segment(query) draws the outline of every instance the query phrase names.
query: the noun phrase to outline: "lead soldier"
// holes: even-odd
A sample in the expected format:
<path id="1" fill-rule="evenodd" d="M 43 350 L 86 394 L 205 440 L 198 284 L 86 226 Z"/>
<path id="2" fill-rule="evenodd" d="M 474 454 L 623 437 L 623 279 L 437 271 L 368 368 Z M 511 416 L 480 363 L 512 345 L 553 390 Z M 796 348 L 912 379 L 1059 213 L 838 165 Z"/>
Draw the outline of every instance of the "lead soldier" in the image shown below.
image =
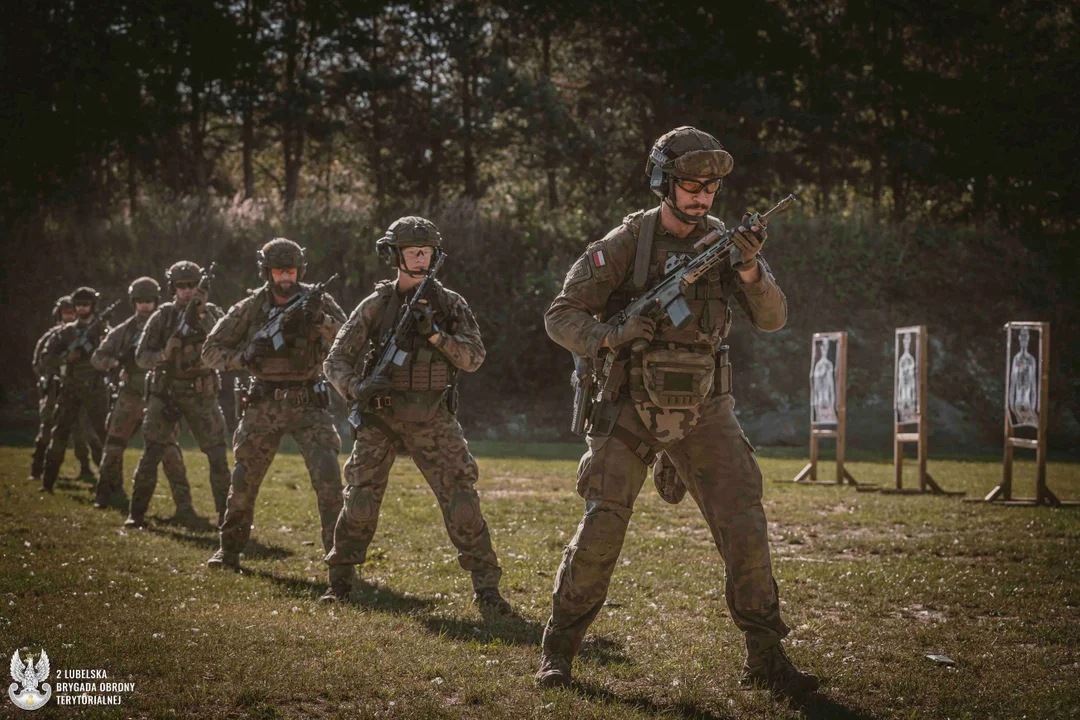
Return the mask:
<path id="1" fill-rule="evenodd" d="M 776 331 L 786 323 L 786 300 L 759 252 L 767 236 L 763 227 L 739 227 L 727 262 L 685 291 L 693 319 L 680 330 L 669 322 L 633 315 L 617 327 L 605 322 L 687 257 L 696 255 L 695 240 L 723 224 L 706 214 L 734 161 L 713 136 L 683 126 L 657 139 L 646 165 L 652 191 L 662 200 L 659 208 L 633 214 L 601 240 L 591 244 L 565 277 L 563 289 L 544 316 L 550 338 L 581 357 L 604 361 L 601 404 L 593 418 L 614 420 L 613 426 L 588 435 L 588 450 L 579 463 L 577 489 L 585 501 L 585 513 L 563 556 L 555 581 L 551 612 L 543 637 L 543 656 L 536 680 L 543 686 L 570 686 L 572 660 L 604 603 L 636 499 L 650 465 L 663 450 L 706 519 L 725 564 L 726 599 L 732 619 L 745 636 L 747 654 L 741 681 L 747 684 L 759 682 L 792 694 L 814 690 L 819 680 L 794 668 L 780 644 L 790 630 L 781 618 L 777 587 L 772 572 L 765 515 L 762 506 L 762 478 L 754 453 L 735 416 L 726 348 L 721 345 L 731 326 L 730 305 L 738 304 L 757 329 Z"/>

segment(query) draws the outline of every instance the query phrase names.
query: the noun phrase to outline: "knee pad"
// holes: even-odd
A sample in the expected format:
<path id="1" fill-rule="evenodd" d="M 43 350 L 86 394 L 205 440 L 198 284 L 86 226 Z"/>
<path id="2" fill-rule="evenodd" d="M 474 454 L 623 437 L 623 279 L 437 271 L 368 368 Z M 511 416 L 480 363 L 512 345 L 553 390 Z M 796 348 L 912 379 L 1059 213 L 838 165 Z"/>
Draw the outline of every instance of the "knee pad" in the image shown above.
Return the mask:
<path id="1" fill-rule="evenodd" d="M 379 505 L 371 488 L 354 486 L 346 486 L 344 493 L 344 507 L 346 516 L 351 523 L 360 524 L 370 524 L 377 519 L 379 512 Z"/>

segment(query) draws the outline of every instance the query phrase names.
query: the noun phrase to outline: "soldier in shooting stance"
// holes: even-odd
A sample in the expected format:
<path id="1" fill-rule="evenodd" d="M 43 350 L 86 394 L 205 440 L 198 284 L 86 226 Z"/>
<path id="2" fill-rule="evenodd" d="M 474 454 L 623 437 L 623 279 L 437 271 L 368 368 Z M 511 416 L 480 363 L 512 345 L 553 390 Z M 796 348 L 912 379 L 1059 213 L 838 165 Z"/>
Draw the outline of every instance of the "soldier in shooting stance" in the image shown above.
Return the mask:
<path id="1" fill-rule="evenodd" d="M 577 491 L 585 500 L 585 513 L 563 556 L 554 585 L 552 613 L 544 632 L 542 663 L 536 677 L 541 686 L 570 686 L 572 662 L 588 629 L 603 605 L 637 496 L 657 453 L 664 450 L 706 519 L 725 565 L 725 594 L 731 617 L 745 636 L 747 655 L 742 678 L 744 684 L 760 683 L 796 695 L 817 689 L 817 677 L 796 670 L 780 644 L 790 630 L 781 618 L 777 587 L 772 574 L 766 519 L 761 503 L 762 478 L 753 449 L 734 416 L 730 371 L 722 341 L 731 327 L 731 305 L 737 303 L 757 329 L 777 331 L 786 323 L 786 300 L 759 252 L 766 238 L 764 226 L 738 227 L 727 261 L 685 291 L 692 318 L 681 330 L 668 321 L 633 315 L 617 327 L 604 322 L 676 268 L 683 256 L 696 256 L 694 241 L 722 223 L 707 214 L 733 160 L 714 137 L 691 127 L 681 127 L 657 139 L 646 165 L 652 191 L 662 199 L 659 208 L 633 214 L 601 240 L 591 244 L 565 277 L 563 289 L 544 316 L 550 338 L 579 356 L 600 361 L 602 395 L 594 408 L 592 431 L 578 469 Z"/>
<path id="2" fill-rule="evenodd" d="M 35 346 L 32 363 L 33 372 L 38 376 L 39 402 L 39 428 L 36 438 L 29 481 L 40 483 L 44 465 L 46 451 L 50 442 L 60 376 L 53 371 L 46 368 L 44 362 L 44 352 L 49 340 L 64 324 L 72 322 L 76 319 L 75 309 L 69 294 L 57 299 L 52 312 L 54 325 L 39 338 Z M 71 436 L 75 454 L 81 465 L 80 476 L 93 476 L 90 464 L 91 454 L 99 460 L 103 455 L 100 440 L 91 432 L 87 432 L 88 420 L 85 410 L 80 413 L 80 420 L 72 426 Z"/>
<path id="3" fill-rule="evenodd" d="M 79 287 L 71 296 L 76 316 L 74 321 L 65 324 L 50 337 L 42 354 L 42 366 L 46 375 L 61 375 L 53 419 L 53 426 L 45 460 L 41 491 L 52 492 L 62 464 L 69 438 L 75 426 L 80 423 L 80 412 L 86 412 L 90 430 L 100 438 L 105 436 L 105 418 L 107 411 L 107 393 L 102 374 L 91 363 L 91 356 L 107 330 L 106 318 L 96 315 L 99 294 L 92 287 Z"/>
<path id="4" fill-rule="evenodd" d="M 357 407 L 361 420 L 345 470 L 344 504 L 334 532 L 333 548 L 325 558 L 332 568 L 362 564 L 374 533 L 391 466 L 401 450 L 411 455 L 435 494 L 461 567 L 471 573 L 476 602 L 482 609 L 505 615 L 513 611 L 497 590 L 501 572 L 475 488 L 479 470 L 455 417 L 457 373 L 477 371 L 486 354 L 475 318 L 464 299 L 432 278 L 422 302 L 410 310 L 408 300 L 441 254 L 441 236 L 434 224 L 423 218 L 409 216 L 395 221 L 376 245 L 380 257 L 397 269 L 397 281 L 383 281 L 357 306 L 335 340 L 324 365 L 327 377 L 351 405 L 361 396 L 373 396 L 364 407 Z M 369 378 L 381 340 L 392 333 L 405 312 L 415 313 L 408 337 L 399 338 L 402 350 L 409 352 L 409 358 L 388 377 Z M 346 600 L 350 587 L 333 586 L 326 600 Z M 369 344 L 364 377 L 358 372 Z"/>
<path id="5" fill-rule="evenodd" d="M 190 261 L 180 261 L 169 267 L 165 275 L 174 300 L 164 303 L 149 319 L 136 345 L 135 360 L 139 368 L 152 371 L 147 379 L 147 403 L 143 429 L 145 448 L 135 472 L 129 516 L 125 522 L 126 527 L 143 527 L 146 523 L 144 518 L 157 483 L 157 468 L 176 439 L 181 418 L 185 419 L 200 448 L 208 459 L 210 484 L 220 524 L 224 512 L 229 483 L 224 418 L 218 399 L 220 380 L 216 372 L 204 364 L 201 358 L 201 348 L 207 334 L 224 313 L 218 306 L 207 301 L 208 290 L 200 284 L 204 274 L 198 265 Z"/>
<path id="6" fill-rule="evenodd" d="M 223 371 L 247 369 L 253 377 L 246 394 L 247 404 L 234 436 L 234 466 L 224 521 L 220 529 L 220 547 L 207 562 L 211 568 L 240 570 L 240 555 L 250 539 L 258 490 L 285 434 L 291 434 L 302 452 L 316 496 L 324 551 L 331 549 L 334 524 L 342 506 L 339 458 L 341 442 L 330 411 L 330 386 L 322 377 L 322 363 L 337 332 L 346 319 L 343 310 L 322 287 L 301 283 L 307 266 L 306 253 L 297 243 L 282 237 L 267 242 L 257 254 L 259 273 L 266 283 L 232 307 L 207 338 L 202 351 L 205 364 Z M 329 583 L 351 583 L 351 568 L 330 568 Z M 274 329 L 280 330 L 275 342 Z"/>
<path id="7" fill-rule="evenodd" d="M 151 277 L 140 277 L 131 283 L 127 293 L 136 313 L 109 331 L 103 342 L 93 353 L 91 361 L 95 368 L 105 373 L 118 374 L 117 385 L 113 390 L 113 400 L 107 423 L 107 433 L 95 496 L 94 508 L 106 509 L 115 493 L 123 493 L 123 453 L 130 439 L 138 430 L 144 419 L 145 405 L 146 373 L 135 364 L 136 343 L 149 318 L 160 302 L 160 285 Z M 166 444 L 162 462 L 176 506 L 177 519 L 193 520 L 197 517 L 193 507 L 182 454 L 174 433 L 171 442 Z"/>

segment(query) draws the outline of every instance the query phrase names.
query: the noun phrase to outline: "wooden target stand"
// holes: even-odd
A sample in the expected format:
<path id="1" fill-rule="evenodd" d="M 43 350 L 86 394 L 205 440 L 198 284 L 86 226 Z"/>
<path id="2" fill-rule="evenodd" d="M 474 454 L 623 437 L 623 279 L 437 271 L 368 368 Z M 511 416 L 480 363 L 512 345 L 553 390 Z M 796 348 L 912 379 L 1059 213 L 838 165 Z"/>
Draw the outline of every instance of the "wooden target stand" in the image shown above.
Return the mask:
<path id="1" fill-rule="evenodd" d="M 1007 334 L 1006 351 L 1006 364 L 1003 480 L 984 498 L 965 499 L 965 502 L 986 502 L 1008 506 L 1080 507 L 1080 501 L 1061 501 L 1047 486 L 1046 477 L 1049 374 L 1050 322 L 1011 322 L 1004 325 Z M 1038 425 L 1035 439 L 1019 437 L 1013 424 L 1010 405 L 1012 349 L 1012 330 L 1023 328 L 1039 330 L 1039 368 Z M 1036 494 L 1034 498 L 1016 498 L 1012 497 L 1013 461 L 1015 448 L 1036 450 Z"/>
<path id="2" fill-rule="evenodd" d="M 810 462 L 791 480 L 777 480 L 776 482 L 791 483 L 805 486 L 810 485 L 841 485 L 848 484 L 859 489 L 871 490 L 873 486 L 860 484 L 845 467 L 846 435 L 846 379 L 847 357 L 847 332 L 834 332 L 832 333 L 813 333 L 811 346 L 815 349 L 820 341 L 827 340 L 836 342 L 835 393 L 835 410 L 836 422 L 819 422 L 812 414 L 810 434 Z M 817 476 L 817 467 L 819 459 L 819 440 L 824 439 L 835 439 L 836 467 L 835 481 L 818 481 Z M 811 358 L 811 406 L 814 400 L 813 387 L 814 359 L 817 351 L 812 348 Z M 834 424 L 834 428 L 825 427 Z"/>
<path id="3" fill-rule="evenodd" d="M 894 436 L 893 440 L 895 488 L 881 488 L 881 494 L 905 494 L 965 495 L 965 491 L 945 491 L 936 482 L 927 470 L 928 450 L 928 368 L 927 329 L 925 325 L 897 328 L 895 332 L 894 361 Z M 901 371 L 900 362 L 902 341 L 905 336 L 915 338 L 917 346 L 915 360 L 917 375 L 915 390 L 916 412 L 914 420 L 901 422 L 899 393 Z M 903 488 L 904 444 L 917 444 L 919 488 Z M 916 425 L 916 431 L 905 431 L 905 426 Z"/>

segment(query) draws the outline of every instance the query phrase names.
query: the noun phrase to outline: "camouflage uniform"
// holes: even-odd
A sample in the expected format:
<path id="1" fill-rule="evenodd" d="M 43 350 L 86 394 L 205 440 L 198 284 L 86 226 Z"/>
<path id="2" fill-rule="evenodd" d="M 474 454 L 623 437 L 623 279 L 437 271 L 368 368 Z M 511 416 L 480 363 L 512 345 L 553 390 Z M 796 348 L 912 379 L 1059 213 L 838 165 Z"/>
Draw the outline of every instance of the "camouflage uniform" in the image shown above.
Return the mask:
<path id="1" fill-rule="evenodd" d="M 35 481 L 40 481 L 44 466 L 45 455 L 51 439 L 57 395 L 60 377 L 45 369 L 43 354 L 50 338 L 59 331 L 61 325 L 57 325 L 45 332 L 35 345 L 32 367 L 36 375 L 45 381 L 44 386 L 39 383 L 39 428 L 36 436 L 30 478 Z M 71 427 L 71 437 L 75 455 L 81 466 L 81 473 L 85 475 L 92 474 L 90 463 L 92 456 L 98 459 L 102 458 L 102 448 L 100 440 L 89 426 L 89 419 L 84 408 L 80 413 L 79 420 Z"/>
<path id="2" fill-rule="evenodd" d="M 475 372 L 486 355 L 477 323 L 464 298 L 434 281 L 426 295 L 431 301 L 440 335 L 437 345 L 418 335 L 410 341 L 414 352 L 405 368 L 395 370 L 388 408 L 383 397 L 378 402 L 382 409 L 367 408 L 345 468 L 346 485 L 344 506 L 335 527 L 333 548 L 325 559 L 331 565 L 362 565 L 376 527 L 389 472 L 398 452 L 410 454 L 436 496 L 451 541 L 457 549 L 459 565 L 470 572 L 477 596 L 497 590 L 501 572 L 474 486 L 478 478 L 478 467 L 469 450 L 460 425 L 447 405 L 457 371 Z M 361 381 L 358 368 L 368 341 L 376 341 L 388 324 L 383 313 L 401 314 L 405 299 L 394 281 L 385 281 L 357 306 L 339 333 L 324 364 L 326 376 L 351 404 Z"/>
<path id="3" fill-rule="evenodd" d="M 753 450 L 734 414 L 726 355 L 719 349 L 731 323 L 730 304 L 737 303 L 757 329 L 777 331 L 786 323 L 786 300 L 764 260 L 758 255 L 759 281 L 744 283 L 730 259 L 685 291 L 693 319 L 680 330 L 668 322 L 658 323 L 652 341 L 643 340 L 604 354 L 608 364 L 621 359 L 627 379 L 612 399 L 617 419 L 609 436 L 588 435 L 588 449 L 578 466 L 577 492 L 585 501 L 585 511 L 574 536 L 566 548 L 555 580 L 551 613 L 543 637 L 544 662 L 536 678 L 543 684 L 569 684 L 569 665 L 605 601 L 635 501 L 652 462 L 664 450 L 704 516 L 725 565 L 725 594 L 730 615 L 745 637 L 749 659 L 769 655 L 790 630 L 781 618 L 777 587 L 773 577 L 762 496 L 762 476 Z M 597 359 L 614 326 L 601 322 L 628 304 L 642 289 L 634 277 L 638 242 L 645 213 L 632 214 L 600 241 L 591 244 L 567 274 L 562 290 L 544 316 L 549 337 L 581 357 Z M 722 224 L 715 218 L 694 219 L 698 226 L 685 239 L 665 232 L 656 209 L 649 221 L 656 221 L 645 288 L 654 286 L 682 256 L 695 256 L 694 241 Z M 730 170 L 730 157 L 720 149 L 704 170 L 683 175 L 721 177 Z M 656 172 L 657 186 L 665 178 Z"/>
<path id="4" fill-rule="evenodd" d="M 221 371 L 248 369 L 254 378 L 249 393 L 249 401 L 234 435 L 234 464 L 225 516 L 221 527 L 219 556 L 235 558 L 227 564 L 235 565 L 238 554 L 243 551 L 250 538 L 258 490 L 285 434 L 292 434 L 304 458 L 316 496 L 322 530 L 321 539 L 326 552 L 332 547 L 334 523 L 342 506 L 340 468 L 337 456 L 342 444 L 328 407 L 330 389 L 321 379 L 322 362 L 333 338 L 345 320 L 344 312 L 330 295 L 322 292 L 318 307 L 310 317 L 298 309 L 282 330 L 285 342 L 277 351 L 272 347 L 254 357 L 245 353 L 257 332 L 267 323 L 268 315 L 275 303 L 268 283 L 233 306 L 213 330 L 201 349 L 204 363 Z M 295 293 L 312 287 L 297 283 Z"/>
<path id="5" fill-rule="evenodd" d="M 229 481 L 229 473 L 225 441 L 225 421 L 218 400 L 220 381 L 215 371 L 205 365 L 201 358 L 201 348 L 205 336 L 224 312 L 211 302 L 204 305 L 205 313 L 198 321 L 194 334 L 183 340 L 181 346 L 169 359 L 165 360 L 165 346 L 178 326 L 187 306 L 167 301 L 150 317 L 137 343 L 135 359 L 139 368 L 155 371 L 150 379 L 149 396 L 142 430 L 145 448 L 135 472 L 129 519 L 140 524 L 156 488 L 157 467 L 176 438 L 181 418 L 185 419 L 201 450 L 208 458 L 210 484 L 219 519 L 224 513 Z"/>
<path id="6" fill-rule="evenodd" d="M 146 325 L 148 319 L 136 314 L 111 330 L 92 356 L 92 364 L 102 372 L 109 372 L 114 361 L 119 362 L 119 388 L 107 421 L 107 433 L 96 493 L 96 505 L 105 507 L 113 494 L 123 489 L 123 454 L 128 443 L 143 422 L 145 411 L 146 373 L 135 364 L 135 346 L 139 335 Z M 178 514 L 192 510 L 191 494 L 182 454 L 176 438 L 179 430 L 177 425 L 170 440 L 165 445 L 162 462 Z"/>
<path id="7" fill-rule="evenodd" d="M 70 435 L 81 422 L 80 413 L 86 412 L 89 429 L 99 438 L 105 435 L 105 419 L 108 401 L 103 375 L 92 366 L 90 358 L 84 350 L 77 351 L 76 358 L 65 358 L 68 346 L 76 340 L 81 328 L 94 322 L 96 315 L 92 313 L 85 321 L 79 320 L 61 326 L 47 341 L 42 354 L 42 366 L 46 375 L 60 375 L 61 377 L 52 419 L 53 426 L 46 454 L 41 489 L 51 491 L 59 474 Z M 87 339 L 95 348 L 106 329 L 103 322 Z"/>

